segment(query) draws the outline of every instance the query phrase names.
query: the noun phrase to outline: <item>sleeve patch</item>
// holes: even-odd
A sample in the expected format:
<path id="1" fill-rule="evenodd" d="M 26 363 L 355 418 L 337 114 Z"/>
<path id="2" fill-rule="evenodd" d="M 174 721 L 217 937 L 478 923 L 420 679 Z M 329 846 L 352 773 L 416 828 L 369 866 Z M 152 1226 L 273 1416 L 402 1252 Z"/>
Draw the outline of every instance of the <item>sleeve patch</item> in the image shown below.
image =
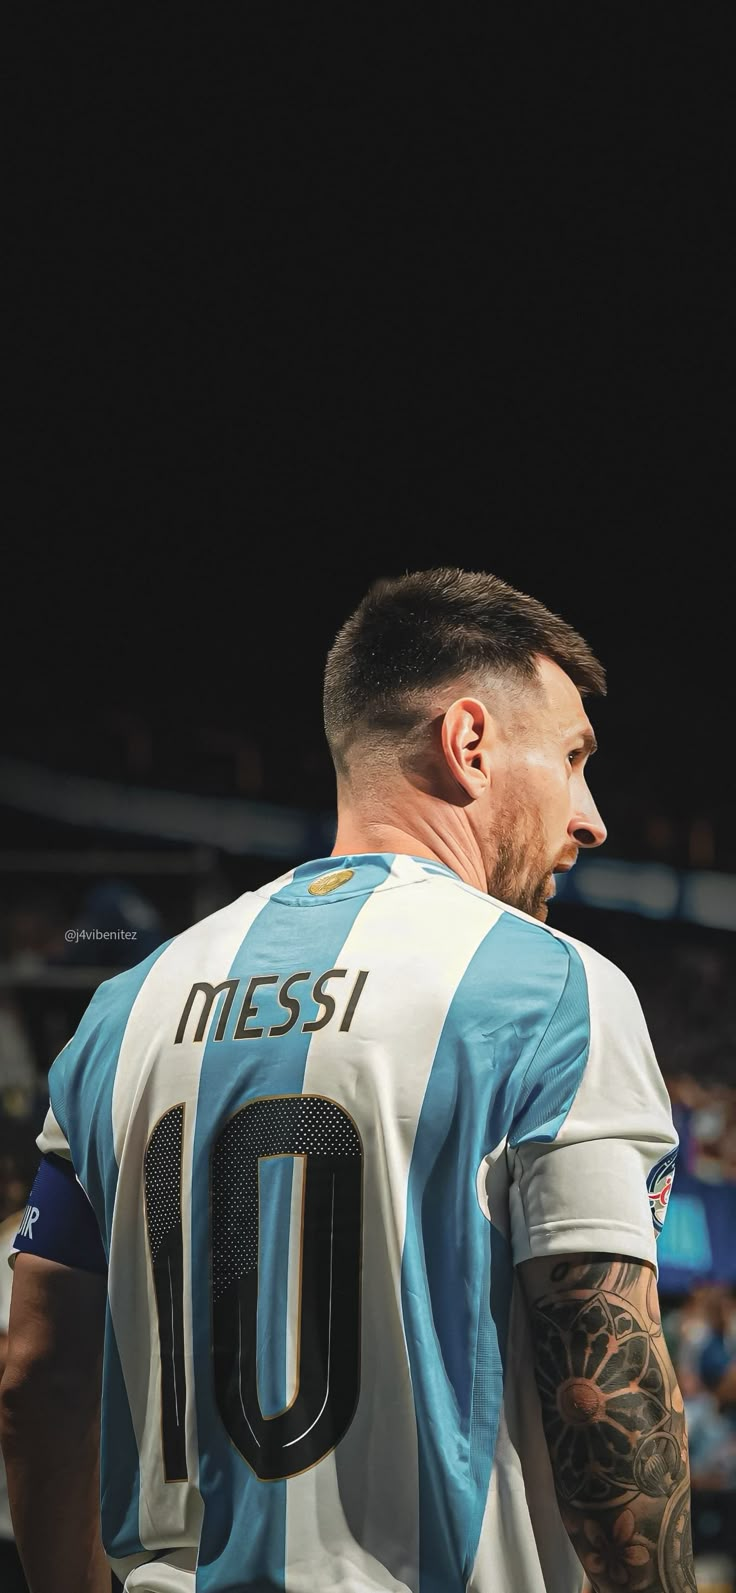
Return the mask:
<path id="1" fill-rule="evenodd" d="M 662 1232 L 674 1179 L 679 1146 L 675 1147 L 656 1163 L 647 1177 L 647 1187 L 653 1224 L 657 1236 Z"/>

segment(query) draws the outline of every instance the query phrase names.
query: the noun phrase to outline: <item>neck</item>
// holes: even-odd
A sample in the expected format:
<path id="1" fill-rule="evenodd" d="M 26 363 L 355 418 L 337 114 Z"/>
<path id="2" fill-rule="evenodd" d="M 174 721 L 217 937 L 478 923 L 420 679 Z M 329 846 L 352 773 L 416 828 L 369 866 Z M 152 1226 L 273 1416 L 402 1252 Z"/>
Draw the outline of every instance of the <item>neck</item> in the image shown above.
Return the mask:
<path id="1" fill-rule="evenodd" d="M 461 812 L 443 803 L 442 831 L 429 815 L 412 814 L 411 825 L 402 823 L 400 819 L 385 821 L 372 820 L 349 809 L 339 811 L 338 828 L 332 855 L 339 856 L 373 853 L 407 854 L 440 862 L 454 871 L 465 882 L 485 892 L 488 886 L 480 852 L 473 831 L 462 820 Z"/>

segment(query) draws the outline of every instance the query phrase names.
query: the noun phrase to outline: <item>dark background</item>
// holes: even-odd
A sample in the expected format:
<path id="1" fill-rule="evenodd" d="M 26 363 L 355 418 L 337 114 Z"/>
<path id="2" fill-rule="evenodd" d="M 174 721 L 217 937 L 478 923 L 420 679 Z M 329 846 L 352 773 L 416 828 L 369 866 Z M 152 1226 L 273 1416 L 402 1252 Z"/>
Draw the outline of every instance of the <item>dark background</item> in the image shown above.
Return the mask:
<path id="1" fill-rule="evenodd" d="M 256 728 L 269 749 L 269 787 L 305 801 L 332 791 L 321 743 L 319 700 L 323 653 L 373 576 L 441 562 L 489 569 L 540 598 L 582 630 L 609 668 L 610 699 L 595 711 L 602 749 L 594 771 L 601 799 L 666 807 L 678 821 L 712 817 L 720 855 L 730 855 L 729 752 L 733 341 L 729 84 L 716 11 L 693 26 L 666 14 L 500 20 L 475 11 L 452 21 L 411 11 L 329 19 L 255 7 L 240 16 L 188 17 L 164 7 L 148 17 L 34 15 L 8 41 L 11 166 L 6 229 L 14 287 L 10 299 L 9 515 L 4 620 L 11 641 L 5 732 L 11 750 L 72 720 L 91 769 L 108 711 L 142 709 L 170 725 L 184 751 L 193 717 Z M 316 747 L 314 788 L 294 779 L 291 748 Z"/>

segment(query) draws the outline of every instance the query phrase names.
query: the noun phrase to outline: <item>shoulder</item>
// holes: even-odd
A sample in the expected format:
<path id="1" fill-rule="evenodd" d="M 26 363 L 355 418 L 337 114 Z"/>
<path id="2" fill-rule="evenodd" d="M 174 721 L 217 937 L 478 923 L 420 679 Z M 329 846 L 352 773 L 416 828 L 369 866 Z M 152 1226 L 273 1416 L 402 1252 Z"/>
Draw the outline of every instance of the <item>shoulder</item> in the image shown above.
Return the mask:
<path id="1" fill-rule="evenodd" d="M 638 1024 L 643 1021 L 640 1001 L 632 982 L 620 967 L 590 945 L 547 923 L 542 922 L 459 881 L 455 888 L 482 905 L 487 916 L 489 932 L 483 948 L 483 957 L 487 967 L 501 968 L 508 983 L 531 993 L 537 987 L 547 991 L 550 1006 L 557 1000 L 568 1009 L 571 1003 L 580 1008 L 587 1007 L 593 1016 L 603 1012 Z"/>
<path id="2" fill-rule="evenodd" d="M 586 1027 L 588 1007 L 585 978 L 576 949 L 566 940 L 551 932 L 545 924 L 461 882 L 446 885 L 461 913 L 475 915 L 476 921 L 472 952 L 455 995 L 453 1009 L 458 1021 L 477 1021 L 484 1034 L 508 1031 L 523 1048 L 537 1044 L 557 1012 L 569 1028 L 571 1022 Z M 453 935 L 453 916 L 449 910 L 437 916 L 441 935 Z"/>
<path id="3" fill-rule="evenodd" d="M 450 889 L 464 895 L 470 909 L 486 919 L 488 934 L 486 945 L 487 955 L 496 961 L 503 956 L 512 971 L 531 979 L 536 971 L 543 973 L 554 971 L 563 980 L 571 965 L 587 966 L 588 960 L 597 958 L 598 954 L 588 947 L 541 921 L 459 880 L 448 885 Z"/>
<path id="4" fill-rule="evenodd" d="M 590 997 L 594 1002 L 612 1006 L 620 1010 L 641 1011 L 640 1004 L 635 987 L 624 971 L 615 963 L 591 946 L 556 929 L 549 928 L 548 932 L 567 947 L 569 955 L 575 958 L 582 970 Z"/>

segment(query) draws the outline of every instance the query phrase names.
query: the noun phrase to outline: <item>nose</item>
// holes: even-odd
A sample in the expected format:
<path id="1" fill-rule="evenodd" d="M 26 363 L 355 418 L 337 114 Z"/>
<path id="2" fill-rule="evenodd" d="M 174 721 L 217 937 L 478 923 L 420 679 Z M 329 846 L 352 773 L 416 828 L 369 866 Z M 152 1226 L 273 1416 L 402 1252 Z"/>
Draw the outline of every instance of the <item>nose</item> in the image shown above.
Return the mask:
<path id="1" fill-rule="evenodd" d="M 592 849 L 601 846 L 607 838 L 607 830 L 595 805 L 591 798 L 584 810 L 580 809 L 575 813 L 568 827 L 568 832 L 571 837 L 580 848 Z"/>

